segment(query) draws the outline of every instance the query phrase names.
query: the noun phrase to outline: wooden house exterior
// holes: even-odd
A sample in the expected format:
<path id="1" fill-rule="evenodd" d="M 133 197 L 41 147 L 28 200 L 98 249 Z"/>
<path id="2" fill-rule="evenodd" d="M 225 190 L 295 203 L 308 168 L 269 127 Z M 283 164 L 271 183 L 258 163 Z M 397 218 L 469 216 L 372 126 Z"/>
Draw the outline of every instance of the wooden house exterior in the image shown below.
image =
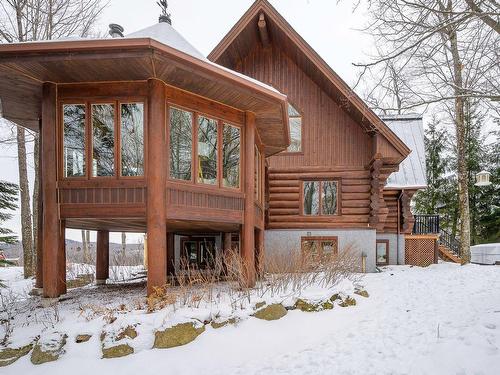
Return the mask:
<path id="1" fill-rule="evenodd" d="M 285 151 L 268 158 L 266 170 L 266 189 L 267 195 L 265 245 L 266 253 L 285 251 L 303 251 L 309 246 L 329 249 L 333 245 L 336 251 L 349 247 L 366 256 L 367 271 L 373 271 L 376 265 L 404 263 L 404 235 L 411 233 L 413 223 L 410 205 L 411 196 L 419 189 L 425 187 L 425 177 L 416 183 L 406 183 L 390 187 L 387 183 L 389 176 L 398 172 L 400 165 L 412 151 L 385 122 L 370 110 L 366 105 L 266 0 L 257 0 L 213 50 L 208 58 L 214 62 L 273 86 L 288 97 L 291 146 Z M 419 155 L 418 170 L 425 170 L 423 155 Z"/>
<path id="2" fill-rule="evenodd" d="M 181 255 L 203 267 L 205 254 L 238 245 L 246 265 L 248 286 L 254 284 L 256 251 L 270 252 L 300 250 L 340 251 L 349 245 L 366 260 L 367 271 L 374 271 L 376 264 L 403 263 L 390 254 L 401 249 L 400 237 L 412 230 L 411 197 L 421 186 L 394 185 L 390 190 L 386 183 L 412 151 L 330 68 L 266 0 L 257 0 L 206 59 L 165 21 L 123 38 L 40 42 L 0 45 L 0 95 L 4 117 L 41 135 L 41 195 L 38 245 L 37 287 L 42 288 L 44 297 L 57 297 L 65 292 L 65 228 L 97 230 L 96 279 L 102 283 L 109 277 L 109 232 L 147 232 L 148 293 L 167 283 L 167 275 L 178 271 Z"/>

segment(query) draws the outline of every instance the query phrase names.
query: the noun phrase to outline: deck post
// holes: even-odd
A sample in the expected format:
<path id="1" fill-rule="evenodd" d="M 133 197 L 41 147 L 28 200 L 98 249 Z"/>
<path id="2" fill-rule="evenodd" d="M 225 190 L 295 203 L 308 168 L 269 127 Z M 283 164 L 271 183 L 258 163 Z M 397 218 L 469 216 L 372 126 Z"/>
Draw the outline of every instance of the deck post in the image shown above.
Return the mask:
<path id="1" fill-rule="evenodd" d="M 57 257 L 58 257 L 58 289 L 60 295 L 66 294 L 67 290 L 66 277 L 66 241 L 65 232 L 66 226 L 65 220 L 59 220 L 59 249 Z"/>
<path id="2" fill-rule="evenodd" d="M 255 246 L 256 250 L 255 263 L 255 267 L 259 275 L 260 275 L 261 267 L 264 265 L 260 263 L 263 261 L 264 251 L 264 230 L 262 229 L 256 228 L 255 233 Z"/>
<path id="3" fill-rule="evenodd" d="M 232 233 L 230 232 L 224 232 L 223 237 L 223 251 L 227 253 L 228 252 L 232 250 Z"/>
<path id="4" fill-rule="evenodd" d="M 148 246 L 148 270 L 147 291 L 150 296 L 156 287 L 162 287 L 166 286 L 167 263 L 166 193 L 167 154 L 166 149 L 166 103 L 165 88 L 162 81 L 155 79 L 148 79 L 148 99 L 147 150 L 147 206 L 146 215 Z"/>
<path id="5" fill-rule="evenodd" d="M 57 84 L 47 82 L 43 84 L 42 109 L 42 120 L 43 126 L 41 130 L 41 160 L 42 182 L 41 197 L 43 201 L 43 218 L 42 222 L 43 254 L 42 266 L 43 280 L 43 296 L 47 298 L 57 298 L 65 288 L 65 282 L 63 287 L 61 281 L 64 276 L 61 273 L 65 266 L 58 264 L 65 259 L 60 255 L 63 248 L 60 244 L 62 235 L 59 214 L 57 194 L 57 128 L 56 114 L 57 92 Z"/>
<path id="6" fill-rule="evenodd" d="M 105 284 L 107 279 L 109 278 L 109 231 L 102 230 L 97 231 L 96 252 L 96 284 L 99 285 Z"/>
<path id="7" fill-rule="evenodd" d="M 244 220 L 242 233 L 243 235 L 241 254 L 245 269 L 246 287 L 253 287 L 255 284 L 255 235 L 254 233 L 255 227 L 254 223 L 255 219 L 255 184 L 254 180 L 255 170 L 255 115 L 250 112 L 246 112 L 245 135 L 245 154 L 243 159 L 245 162 L 244 172 L 245 180 L 244 191 L 245 189 Z"/>
<path id="8" fill-rule="evenodd" d="M 41 293 L 43 286 L 43 213 L 42 184 L 42 177 L 43 173 L 41 160 L 42 156 L 41 150 L 42 140 L 42 126 L 43 124 L 40 118 L 39 125 L 39 154 L 34 156 L 39 158 L 38 166 L 39 176 L 38 180 L 39 196 L 37 204 L 38 212 L 37 223 L 38 227 L 37 230 L 36 255 L 36 277 L 35 288 L 37 291 L 37 293 Z"/>

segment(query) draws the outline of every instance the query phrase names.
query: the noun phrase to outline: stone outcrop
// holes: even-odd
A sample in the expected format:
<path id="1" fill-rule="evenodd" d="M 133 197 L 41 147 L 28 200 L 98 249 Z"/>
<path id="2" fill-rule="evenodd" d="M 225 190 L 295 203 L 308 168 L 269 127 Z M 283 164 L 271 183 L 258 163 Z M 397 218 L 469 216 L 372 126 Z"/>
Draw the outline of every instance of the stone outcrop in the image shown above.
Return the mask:
<path id="1" fill-rule="evenodd" d="M 333 309 L 334 305 L 331 301 L 327 301 L 315 303 L 309 302 L 302 299 L 298 299 L 295 304 L 294 306 L 295 308 L 304 312 L 316 312 L 320 311 Z"/>
<path id="2" fill-rule="evenodd" d="M 107 358 L 105 359 L 123 357 L 134 353 L 134 350 L 130 345 L 126 344 L 118 344 L 120 345 L 116 345 L 102 348 L 102 358 Z"/>
<path id="3" fill-rule="evenodd" d="M 64 348 L 66 344 L 67 334 L 59 334 L 58 336 L 46 342 L 38 341 L 35 345 L 31 355 L 31 362 L 36 365 L 42 364 L 48 362 L 56 361 L 61 355 L 65 353 L 65 349 Z"/>
<path id="4" fill-rule="evenodd" d="M 17 348 L 7 348 L 0 350 L 0 367 L 8 366 L 16 361 L 20 358 L 26 355 L 30 352 L 33 347 L 32 343 L 25 346 Z"/>
<path id="5" fill-rule="evenodd" d="M 259 310 L 252 315 L 256 318 L 269 321 L 281 319 L 283 317 L 287 314 L 287 311 L 285 307 L 281 304 L 273 304 L 265 307 Z"/>
<path id="6" fill-rule="evenodd" d="M 173 326 L 162 331 L 155 332 L 155 338 L 153 348 L 170 348 L 184 345 L 189 343 L 196 339 L 199 335 L 205 331 L 205 326 L 198 327 L 194 322 L 187 322 Z"/>

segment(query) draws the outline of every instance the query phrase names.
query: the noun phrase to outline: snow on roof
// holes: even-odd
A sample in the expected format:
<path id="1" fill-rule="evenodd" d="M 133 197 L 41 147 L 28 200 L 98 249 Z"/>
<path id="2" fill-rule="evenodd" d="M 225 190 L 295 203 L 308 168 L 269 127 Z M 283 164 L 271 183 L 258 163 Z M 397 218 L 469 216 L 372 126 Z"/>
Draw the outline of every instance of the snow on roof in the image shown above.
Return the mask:
<path id="1" fill-rule="evenodd" d="M 388 115 L 380 117 L 393 132 L 411 149 L 411 153 L 403 161 L 399 166 L 399 171 L 392 173 L 389 177 L 387 183 L 386 188 L 423 188 L 427 187 L 425 158 L 424 135 L 422 116 L 415 114 L 408 114 L 406 115 Z"/>
<path id="2" fill-rule="evenodd" d="M 200 52 L 191 44 L 176 30 L 167 22 L 160 22 L 153 25 L 125 36 L 125 38 L 150 38 L 194 57 L 202 60 L 206 60 L 204 55 Z"/>

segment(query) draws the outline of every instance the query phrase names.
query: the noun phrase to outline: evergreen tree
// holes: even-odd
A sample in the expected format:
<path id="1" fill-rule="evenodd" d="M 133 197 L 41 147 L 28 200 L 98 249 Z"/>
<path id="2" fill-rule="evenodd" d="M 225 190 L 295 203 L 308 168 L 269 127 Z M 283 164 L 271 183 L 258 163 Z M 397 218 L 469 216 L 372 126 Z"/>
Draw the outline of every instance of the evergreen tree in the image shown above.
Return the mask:
<path id="1" fill-rule="evenodd" d="M 13 210 L 17 208 L 16 204 L 18 192 L 18 186 L 14 184 L 4 181 L 0 181 L 0 244 L 9 244 L 14 243 L 17 239 L 16 237 L 10 229 L 3 227 L 3 222 L 11 218 L 13 216 L 4 210 Z"/>

